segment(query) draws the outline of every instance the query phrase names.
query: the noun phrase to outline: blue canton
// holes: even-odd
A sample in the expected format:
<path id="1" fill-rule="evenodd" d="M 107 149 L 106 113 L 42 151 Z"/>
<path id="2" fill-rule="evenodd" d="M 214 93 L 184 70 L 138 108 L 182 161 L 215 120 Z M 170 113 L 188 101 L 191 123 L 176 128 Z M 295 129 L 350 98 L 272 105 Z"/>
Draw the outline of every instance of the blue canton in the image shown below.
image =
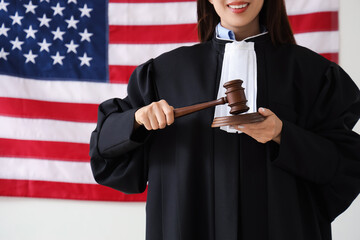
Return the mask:
<path id="1" fill-rule="evenodd" d="M 108 71 L 107 56 L 108 50 L 107 1 L 99 0 L 0 0 L 0 73 L 19 77 L 46 80 L 62 80 L 104 82 L 108 82 Z"/>

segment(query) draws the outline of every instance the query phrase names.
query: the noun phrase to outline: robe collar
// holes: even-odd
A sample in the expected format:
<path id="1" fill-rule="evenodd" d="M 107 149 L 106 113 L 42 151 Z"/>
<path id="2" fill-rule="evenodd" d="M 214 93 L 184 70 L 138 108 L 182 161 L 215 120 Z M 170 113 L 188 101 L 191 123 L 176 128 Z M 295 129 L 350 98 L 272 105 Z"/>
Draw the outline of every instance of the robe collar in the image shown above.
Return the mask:
<path id="1" fill-rule="evenodd" d="M 260 34 L 247 38 L 243 41 L 249 42 L 253 42 L 256 44 L 254 45 L 259 44 L 268 43 L 272 44 L 271 39 L 269 33 L 260 33 Z M 225 44 L 233 42 L 233 40 L 224 39 L 218 38 L 217 39 L 216 34 L 215 32 L 212 40 L 211 40 L 213 45 L 217 51 L 223 54 L 225 49 Z"/>

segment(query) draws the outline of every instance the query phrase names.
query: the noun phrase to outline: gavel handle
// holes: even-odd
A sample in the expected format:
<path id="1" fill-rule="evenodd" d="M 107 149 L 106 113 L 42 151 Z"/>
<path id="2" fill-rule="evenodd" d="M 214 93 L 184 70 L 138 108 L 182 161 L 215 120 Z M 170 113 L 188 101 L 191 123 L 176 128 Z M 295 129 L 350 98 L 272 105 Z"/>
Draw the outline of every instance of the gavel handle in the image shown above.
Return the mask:
<path id="1" fill-rule="evenodd" d="M 214 106 L 224 104 L 228 102 L 226 97 L 222 97 L 222 98 L 208 102 L 197 104 L 190 106 L 174 109 L 174 116 L 175 118 L 187 115 L 194 112 L 198 111 Z"/>

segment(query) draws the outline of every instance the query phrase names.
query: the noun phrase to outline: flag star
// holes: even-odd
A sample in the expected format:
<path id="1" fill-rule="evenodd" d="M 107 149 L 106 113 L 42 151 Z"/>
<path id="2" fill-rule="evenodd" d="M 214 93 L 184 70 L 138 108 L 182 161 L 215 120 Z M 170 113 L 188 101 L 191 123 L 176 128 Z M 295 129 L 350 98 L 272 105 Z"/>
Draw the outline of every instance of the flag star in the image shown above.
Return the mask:
<path id="1" fill-rule="evenodd" d="M 51 56 L 51 57 L 54 61 L 53 60 L 53 65 L 57 64 L 57 63 L 61 65 L 63 65 L 63 64 L 62 60 L 66 57 L 65 56 L 61 56 L 58 51 L 55 56 Z"/>
<path id="2" fill-rule="evenodd" d="M 89 58 L 85 52 L 83 56 L 84 57 L 78 57 L 81 61 L 80 66 L 86 65 L 90 67 L 90 62 L 92 59 L 90 56 Z"/>
<path id="3" fill-rule="evenodd" d="M 1 0 L 0 5 L 0 10 L 5 10 L 3 11 L 7 12 L 7 5 L 9 5 L 9 3 L 5 3 L 4 0 Z"/>
<path id="4" fill-rule="evenodd" d="M 23 30 L 27 33 L 26 38 L 33 37 L 31 38 L 35 39 L 35 33 L 39 30 L 33 30 L 31 25 L 30 24 L 29 29 L 25 29 Z"/>
<path id="5" fill-rule="evenodd" d="M 8 36 L 7 32 L 11 29 L 10 28 L 6 28 L 4 22 L 0 28 L 0 36 L 3 35 L 7 37 L 8 37 Z"/>
<path id="6" fill-rule="evenodd" d="M 77 29 L 77 28 L 76 24 L 80 21 L 79 20 L 75 20 L 73 16 L 71 16 L 71 18 L 67 20 L 65 20 L 68 24 L 68 28 L 74 27 L 72 28 L 76 29 Z"/>
<path id="7" fill-rule="evenodd" d="M 86 28 L 83 33 L 79 32 L 79 33 L 81 36 L 81 42 L 86 40 L 90 42 L 91 42 L 90 39 L 90 38 L 93 34 L 92 33 L 88 33 L 88 31 Z"/>
<path id="8" fill-rule="evenodd" d="M 71 52 L 75 52 L 73 53 L 77 54 L 76 48 L 80 45 L 77 44 L 74 44 L 74 42 L 72 39 L 71 42 L 69 44 L 65 44 L 66 47 L 68 48 L 67 53 Z"/>
<path id="9" fill-rule="evenodd" d="M 32 53 L 32 50 L 30 50 L 28 54 L 24 54 L 24 55 L 26 59 L 25 63 L 31 62 L 35 64 L 35 59 L 38 55 Z"/>
<path id="10" fill-rule="evenodd" d="M 88 8 L 86 3 L 85 5 L 84 3 L 84 7 L 83 8 L 79 8 L 80 12 L 81 10 L 81 15 L 80 17 L 86 16 L 90 18 L 90 13 L 93 9 L 92 8 Z"/>
<path id="11" fill-rule="evenodd" d="M 72 2 L 76 4 L 77 4 L 77 0 L 68 0 L 68 2 L 66 3 L 70 4 Z"/>
<path id="12" fill-rule="evenodd" d="M 30 4 L 26 4 L 22 5 L 26 8 L 26 12 L 24 13 L 33 12 L 31 13 L 35 14 L 35 10 L 37 7 L 37 5 L 33 5 L 31 0 L 29 3 Z"/>
<path id="13" fill-rule="evenodd" d="M 40 47 L 40 53 L 41 51 L 45 51 L 49 52 L 49 46 L 53 45 L 51 43 L 47 43 L 45 37 L 41 43 L 38 43 L 38 44 Z"/>
<path id="14" fill-rule="evenodd" d="M 9 17 L 13 20 L 12 25 L 18 24 L 21 25 L 21 21 L 23 18 L 23 16 L 19 16 L 17 11 L 15 14 L 15 15 Z"/>
<path id="15" fill-rule="evenodd" d="M 54 11 L 53 17 L 54 16 L 58 14 L 61 16 L 63 16 L 63 15 L 62 11 L 66 8 L 65 7 L 61 7 L 60 4 L 61 3 L 57 3 L 56 7 L 51 7 Z"/>
<path id="16" fill-rule="evenodd" d="M 13 46 L 12 49 L 13 51 L 15 48 L 19 48 L 17 49 L 22 50 L 21 46 L 24 42 L 23 41 L 19 41 L 18 37 L 17 36 L 15 40 L 12 40 L 10 41 Z"/>
<path id="17" fill-rule="evenodd" d="M 3 58 L 5 60 L 7 60 L 7 55 L 9 55 L 9 53 L 4 51 L 4 48 L 2 48 L 0 52 L 0 59 Z"/>
<path id="18" fill-rule="evenodd" d="M 45 1 L 49 3 L 51 1 L 49 0 L 40 0 L 40 2 L 41 2 Z"/>
<path id="19" fill-rule="evenodd" d="M 65 31 L 60 31 L 60 27 L 57 27 L 56 31 L 51 31 L 54 36 L 53 40 L 59 39 L 63 41 L 63 36 L 65 33 Z"/>
<path id="20" fill-rule="evenodd" d="M 49 26 L 49 22 L 51 21 L 51 18 L 47 18 L 45 13 L 44 15 L 43 13 L 43 17 L 41 18 L 37 18 L 40 22 L 39 28 L 40 27 L 44 25 L 47 27 L 51 27 Z"/>

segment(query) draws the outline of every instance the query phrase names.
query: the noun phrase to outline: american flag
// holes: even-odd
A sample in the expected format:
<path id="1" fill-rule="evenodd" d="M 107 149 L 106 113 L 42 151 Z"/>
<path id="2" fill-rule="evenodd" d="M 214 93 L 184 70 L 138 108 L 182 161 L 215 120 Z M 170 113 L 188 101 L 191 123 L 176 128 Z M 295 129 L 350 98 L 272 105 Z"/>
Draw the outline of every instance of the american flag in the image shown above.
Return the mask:
<path id="1" fill-rule="evenodd" d="M 183 0 L 0 0 L 0 196 L 13 196 L 91 200 L 132 201 L 144 201 L 147 194 L 126 195 L 111 189 L 96 184 L 91 173 L 88 152 L 90 135 L 96 124 L 97 104 L 111 97 L 126 97 L 126 85 L 130 75 L 136 66 L 162 53 L 183 45 L 191 45 L 197 43 L 196 22 L 196 2 Z M 310 48 L 337 63 L 338 57 L 338 11 L 339 5 L 338 0 L 286 0 L 288 14 L 298 44 Z"/>

